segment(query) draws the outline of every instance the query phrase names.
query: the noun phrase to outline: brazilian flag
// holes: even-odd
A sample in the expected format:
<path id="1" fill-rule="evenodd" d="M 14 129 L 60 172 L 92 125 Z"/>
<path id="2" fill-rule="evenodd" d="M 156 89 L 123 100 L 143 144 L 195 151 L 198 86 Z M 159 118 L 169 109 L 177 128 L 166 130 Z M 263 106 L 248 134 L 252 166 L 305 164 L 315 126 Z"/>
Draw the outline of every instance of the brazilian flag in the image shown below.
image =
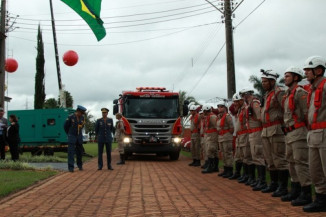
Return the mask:
<path id="1" fill-rule="evenodd" d="M 103 26 L 103 22 L 100 18 L 101 4 L 101 0 L 60 0 L 65 3 L 69 6 L 85 20 L 92 30 L 96 37 L 98 41 L 99 41 L 105 37 L 106 33 L 105 29 Z"/>

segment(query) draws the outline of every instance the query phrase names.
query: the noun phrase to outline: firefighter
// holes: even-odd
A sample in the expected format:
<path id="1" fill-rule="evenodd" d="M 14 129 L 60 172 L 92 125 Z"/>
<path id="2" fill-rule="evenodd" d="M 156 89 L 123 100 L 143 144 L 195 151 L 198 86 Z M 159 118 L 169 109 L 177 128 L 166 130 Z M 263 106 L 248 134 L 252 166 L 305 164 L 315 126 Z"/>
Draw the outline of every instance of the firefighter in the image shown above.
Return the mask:
<path id="1" fill-rule="evenodd" d="M 279 76 L 278 74 L 271 70 L 262 70 L 261 80 L 262 78 L 262 85 L 265 92 L 264 99 L 264 104 L 262 108 L 261 117 L 262 122 L 263 126 L 262 135 L 263 150 L 265 159 L 267 163 L 268 168 L 270 172 L 271 181 L 270 185 L 263 189 L 262 190 L 263 193 L 269 193 L 273 192 L 272 195 L 274 197 L 280 197 L 288 193 L 287 188 L 289 172 L 288 171 L 288 166 L 287 162 L 285 158 L 285 148 L 284 135 L 282 130 L 283 116 L 282 101 L 285 93 L 284 90 L 276 85 L 276 81 Z"/>
<path id="2" fill-rule="evenodd" d="M 247 185 L 251 185 L 255 180 L 254 172 L 253 171 L 255 167 L 254 166 L 252 159 L 249 140 L 247 127 L 246 120 L 246 104 L 239 94 L 237 94 L 233 100 L 235 104 L 238 108 L 237 119 L 236 118 L 237 136 L 237 145 L 239 148 L 240 153 L 240 157 L 243 163 L 244 170 L 245 176 L 242 176 L 244 177 L 237 182 L 241 183 L 245 183 Z"/>
<path id="3" fill-rule="evenodd" d="M 200 167 L 204 169 L 208 166 L 208 159 L 206 153 L 206 148 L 207 150 L 205 143 L 206 145 L 204 138 L 204 126 L 205 118 L 204 113 L 202 109 L 201 108 L 199 112 L 200 120 L 200 134 L 201 150 L 201 154 L 204 161 L 204 164 Z"/>
<path id="4" fill-rule="evenodd" d="M 289 163 L 289 171 L 291 179 L 291 190 L 288 194 L 281 197 L 281 201 L 291 201 L 292 206 L 299 206 L 308 204 L 312 202 L 311 191 L 311 179 L 309 171 L 308 158 L 307 132 L 306 124 L 307 122 L 307 97 L 308 93 L 300 86 L 297 84 L 302 80 L 303 72 L 300 68 L 290 67 L 284 73 L 285 84 L 288 88 L 288 89 L 283 100 L 284 118 L 284 126 L 283 130 L 285 135 L 286 147 L 286 158 Z"/>
<path id="5" fill-rule="evenodd" d="M 112 140 L 113 122 L 112 118 L 107 117 L 108 115 L 109 109 L 105 108 L 101 109 L 102 114 L 102 118 L 98 119 L 97 120 L 95 126 L 95 134 L 97 135 L 98 145 L 98 170 L 102 170 L 103 164 L 103 160 L 102 158 L 104 146 L 105 145 L 107 160 L 107 167 L 109 170 L 113 170 L 113 169 L 111 165 L 111 160 Z"/>
<path id="6" fill-rule="evenodd" d="M 78 165 L 79 170 L 83 170 L 82 156 L 83 152 L 83 139 L 82 130 L 84 126 L 85 122 L 84 115 L 86 110 L 87 110 L 84 106 L 78 105 L 75 113 L 69 116 L 66 120 L 64 124 L 64 129 L 65 131 L 68 136 L 68 168 L 69 172 L 74 172 L 74 156 L 76 152 L 77 167 Z"/>
<path id="7" fill-rule="evenodd" d="M 244 178 L 244 176 L 247 176 L 246 172 L 247 172 L 246 168 L 245 167 L 243 173 L 241 176 L 241 171 L 243 164 L 240 154 L 240 148 L 237 142 L 236 132 L 237 130 L 235 127 L 234 131 L 236 131 L 233 134 L 233 143 L 235 143 L 234 157 L 235 167 L 235 171 L 231 177 L 229 177 L 230 180 L 234 180 L 237 179 L 238 181 Z M 233 102 L 229 108 L 230 114 L 234 117 L 233 119 L 233 123 L 236 123 L 237 121 L 237 115 L 239 108 L 237 103 L 234 102 L 239 99 L 238 94 L 239 93 L 235 93 L 232 98 Z"/>
<path id="8" fill-rule="evenodd" d="M 304 66 L 305 74 L 311 85 L 311 89 L 308 95 L 308 130 L 307 138 L 309 150 L 309 166 L 312 182 L 315 186 L 316 197 L 313 202 L 303 207 L 304 212 L 326 212 L 326 141 L 326 84 L 326 79 L 324 76 L 326 65 L 325 59 L 319 56 L 312 56 L 307 59 Z"/>
<path id="9" fill-rule="evenodd" d="M 224 178 L 229 178 L 234 175 L 233 174 L 233 136 L 234 128 L 232 118 L 228 112 L 227 109 L 226 102 L 224 101 L 218 101 L 217 106 L 219 111 L 217 123 L 217 128 L 219 136 L 218 137 L 219 145 L 223 156 L 224 168 L 223 172 L 218 174 L 218 176 L 222 176 Z"/>
<path id="10" fill-rule="evenodd" d="M 208 160 L 208 165 L 203 171 L 202 169 L 202 173 L 207 173 L 218 172 L 218 161 L 219 163 L 218 154 L 218 135 L 216 127 L 216 123 L 217 117 L 211 110 L 211 106 L 209 105 L 204 105 L 203 108 L 204 113 L 205 117 L 205 141 L 207 145 L 207 149 L 206 152 Z"/>
<path id="11" fill-rule="evenodd" d="M 125 130 L 124 123 L 122 119 L 122 115 L 121 113 L 117 113 L 116 115 L 117 123 L 116 121 L 115 132 L 115 137 L 118 143 L 118 148 L 120 155 L 120 160 L 117 164 L 117 165 L 121 165 L 125 164 L 125 161 L 126 157 L 124 151 L 124 145 L 123 141 L 125 134 Z"/>
<path id="12" fill-rule="evenodd" d="M 200 117 L 197 112 L 197 106 L 195 105 L 191 105 L 189 110 L 190 110 L 191 115 L 190 120 L 191 140 L 191 150 L 193 161 L 193 162 L 189 164 L 189 166 L 193 166 L 198 167 L 196 166 L 201 166 L 200 161 L 200 152 L 201 154 L 200 147 Z"/>
<path id="13" fill-rule="evenodd" d="M 248 136 L 253 163 L 251 171 L 251 176 L 255 178 L 255 166 L 257 169 L 258 177 L 256 182 L 251 185 L 253 191 L 259 191 L 267 187 L 266 180 L 266 171 L 265 160 L 263 154 L 263 149 L 261 136 L 262 128 L 262 124 L 260 119 L 261 117 L 261 111 L 260 102 L 254 95 L 254 89 L 247 88 L 240 91 L 241 96 L 245 101 L 247 105 L 245 113 L 246 113 L 246 121 L 248 129 Z"/>

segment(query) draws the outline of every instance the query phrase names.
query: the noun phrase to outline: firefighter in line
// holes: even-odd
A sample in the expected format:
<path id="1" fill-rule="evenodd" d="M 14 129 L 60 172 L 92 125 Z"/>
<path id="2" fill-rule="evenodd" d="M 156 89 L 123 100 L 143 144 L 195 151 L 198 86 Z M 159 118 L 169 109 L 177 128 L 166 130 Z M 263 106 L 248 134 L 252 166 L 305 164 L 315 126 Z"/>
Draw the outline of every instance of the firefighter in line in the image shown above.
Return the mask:
<path id="1" fill-rule="evenodd" d="M 98 145 L 98 170 L 102 170 L 103 164 L 103 158 L 102 158 L 104 147 L 105 146 L 106 151 L 107 163 L 107 167 L 109 170 L 113 170 L 112 166 L 111 165 L 111 160 L 112 140 L 113 122 L 112 118 L 109 118 L 108 115 L 109 109 L 105 108 L 101 108 L 102 118 L 98 119 L 97 120 L 95 126 L 95 133 L 97 137 Z"/>
<path id="2" fill-rule="evenodd" d="M 319 56 L 312 56 L 307 59 L 304 66 L 305 75 L 310 83 L 311 87 L 308 97 L 308 130 L 307 138 L 309 150 L 309 166 L 312 182 L 315 186 L 316 197 L 313 202 L 303 207 L 304 212 L 326 212 L 326 120 L 326 79 L 324 76 L 326 65 L 325 59 Z"/>
<path id="3" fill-rule="evenodd" d="M 120 113 L 116 113 L 116 117 L 117 121 L 115 127 L 115 137 L 118 144 L 118 148 L 120 155 L 120 161 L 116 163 L 118 164 L 116 165 L 124 165 L 125 163 L 126 156 L 125 155 L 124 148 L 124 144 L 123 140 L 125 136 L 125 130 L 124 123 L 122 119 L 122 114 Z"/>
<path id="4" fill-rule="evenodd" d="M 285 135 L 286 149 L 286 158 L 289 164 L 289 171 L 291 179 L 291 190 L 288 194 L 281 197 L 281 201 L 291 201 L 292 206 L 300 206 L 308 204 L 312 202 L 311 189 L 311 178 L 309 170 L 308 157 L 307 132 L 306 124 L 307 122 L 307 97 L 308 93 L 300 86 L 297 84 L 302 80 L 303 72 L 301 69 L 290 66 L 284 73 L 285 84 L 288 88 L 286 92 L 285 97 L 283 100 L 284 118 L 284 126 L 283 131 Z"/>
<path id="5" fill-rule="evenodd" d="M 193 160 L 193 162 L 189 164 L 189 166 L 193 166 L 198 167 L 196 166 L 201 166 L 200 161 L 201 156 L 200 155 L 201 152 L 200 147 L 200 117 L 198 113 L 197 112 L 197 106 L 195 105 L 191 105 L 189 110 L 190 110 L 191 115 L 190 120 L 191 140 L 191 152 Z"/>
<path id="6" fill-rule="evenodd" d="M 233 137 L 234 128 L 232 118 L 228 112 L 227 106 L 225 101 L 219 101 L 217 104 L 218 110 L 219 112 L 217 122 L 217 128 L 219 136 L 218 137 L 219 146 L 223 156 L 224 169 L 223 172 L 218 174 L 218 176 L 222 176 L 224 178 L 229 178 L 234 175 L 233 174 Z"/>
<path id="7" fill-rule="evenodd" d="M 82 130 L 84 126 L 85 122 L 84 115 L 86 110 L 87 110 L 84 106 L 78 105 L 75 113 L 69 116 L 66 120 L 64 124 L 64 129 L 66 133 L 68 136 L 68 168 L 69 172 L 74 172 L 74 155 L 76 154 L 77 165 L 79 169 L 79 170 L 83 170 L 82 156 L 83 152 L 83 139 Z"/>
<path id="8" fill-rule="evenodd" d="M 242 179 L 247 175 L 245 170 L 245 168 L 243 173 L 241 176 L 241 172 L 243 164 L 240 154 L 240 148 L 237 142 L 236 135 L 237 130 L 235 124 L 234 126 L 235 128 L 233 134 L 233 138 L 235 145 L 234 155 L 233 159 L 235 163 L 235 171 L 231 177 L 229 177 L 230 180 L 234 180 L 237 179 L 238 181 Z M 238 104 L 234 103 L 237 99 L 238 94 L 236 93 L 235 93 L 232 98 L 233 102 L 229 108 L 230 113 L 233 117 L 233 123 L 236 123 L 237 119 L 237 114 L 239 109 Z"/>
<path id="9" fill-rule="evenodd" d="M 216 127 L 217 116 L 211 111 L 212 109 L 210 105 L 204 105 L 203 108 L 204 113 L 205 117 L 205 140 L 207 147 L 206 153 L 207 155 L 208 161 L 208 165 L 204 170 L 203 168 L 202 173 L 207 173 L 218 172 L 218 165 L 219 161 L 218 156 L 218 135 Z"/>
<path id="10" fill-rule="evenodd" d="M 259 100 L 254 95 L 254 90 L 249 88 L 250 89 L 244 89 L 240 91 L 241 96 L 245 101 L 247 105 L 246 110 L 246 122 L 248 130 L 248 136 L 253 164 L 251 171 L 252 175 L 250 176 L 255 177 L 255 166 L 257 169 L 258 177 L 256 182 L 251 185 L 253 191 L 259 191 L 267 187 L 266 180 L 266 170 L 265 161 L 263 153 L 263 148 L 261 136 L 262 128 L 262 124 L 260 119 L 261 117 L 261 105 Z"/>
<path id="11" fill-rule="evenodd" d="M 201 108 L 199 112 L 200 118 L 200 134 L 201 150 L 201 154 L 204 161 L 204 164 L 200 167 L 203 169 L 205 169 L 208 165 L 208 159 L 206 154 L 206 150 L 207 150 L 205 141 L 204 132 L 204 126 L 205 118 L 204 113 L 202 109 Z"/>
<path id="12" fill-rule="evenodd" d="M 282 101 L 285 93 L 283 89 L 282 89 L 276 85 L 276 81 L 279 76 L 278 74 L 271 70 L 261 70 L 262 74 L 261 76 L 263 89 L 266 92 L 264 96 L 264 103 L 262 108 L 261 117 L 262 122 L 263 126 L 262 137 L 264 156 L 267 163 L 268 168 L 270 172 L 271 181 L 270 185 L 263 189 L 262 190 L 263 193 L 269 193 L 273 192 L 272 195 L 274 197 L 280 197 L 288 193 L 287 189 L 289 172 L 288 171 L 288 164 L 285 158 L 285 146 L 284 135 L 282 130 L 283 118 L 283 114 Z"/>
<path id="13" fill-rule="evenodd" d="M 254 172 L 255 166 L 252 159 L 249 140 L 247 127 L 246 120 L 246 102 L 245 104 L 243 97 L 242 99 L 239 93 L 238 93 L 233 100 L 236 106 L 239 108 L 238 111 L 236 122 L 237 130 L 237 144 L 239 147 L 240 154 L 240 158 L 242 159 L 245 176 L 242 176 L 244 177 L 237 182 L 242 183 L 243 183 L 247 185 L 251 185 L 255 180 L 255 176 Z"/>

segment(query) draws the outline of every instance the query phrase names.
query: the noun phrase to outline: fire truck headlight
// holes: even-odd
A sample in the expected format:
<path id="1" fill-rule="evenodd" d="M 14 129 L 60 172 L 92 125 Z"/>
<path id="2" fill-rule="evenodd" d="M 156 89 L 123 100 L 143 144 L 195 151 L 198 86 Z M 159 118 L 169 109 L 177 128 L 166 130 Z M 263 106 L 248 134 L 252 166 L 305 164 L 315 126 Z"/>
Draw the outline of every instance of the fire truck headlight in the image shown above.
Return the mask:
<path id="1" fill-rule="evenodd" d="M 179 144 L 181 142 L 181 138 L 177 137 L 175 137 L 174 139 L 173 137 L 173 142 L 177 144 Z"/>
<path id="2" fill-rule="evenodd" d="M 126 136 L 123 140 L 124 143 L 127 144 L 131 142 L 131 138 L 127 137 Z"/>

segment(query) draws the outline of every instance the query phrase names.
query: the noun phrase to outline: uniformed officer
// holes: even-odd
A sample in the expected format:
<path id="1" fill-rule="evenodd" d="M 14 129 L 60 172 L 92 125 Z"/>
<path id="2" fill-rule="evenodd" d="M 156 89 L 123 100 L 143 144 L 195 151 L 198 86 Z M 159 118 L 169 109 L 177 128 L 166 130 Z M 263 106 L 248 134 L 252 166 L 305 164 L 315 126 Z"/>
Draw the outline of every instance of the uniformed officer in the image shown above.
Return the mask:
<path id="1" fill-rule="evenodd" d="M 200 120 L 200 136 L 201 150 L 201 154 L 204 161 L 204 164 L 200 167 L 204 169 L 208 166 L 208 159 L 206 153 L 206 145 L 204 137 L 204 129 L 205 131 L 204 127 L 205 123 L 203 122 L 205 122 L 204 113 L 202 109 L 201 108 L 199 112 Z"/>
<path id="2" fill-rule="evenodd" d="M 282 132 L 283 114 L 282 101 L 285 94 L 284 90 L 276 85 L 276 81 L 279 76 L 278 74 L 271 70 L 262 70 L 262 76 L 261 74 L 262 84 L 263 88 L 266 92 L 264 96 L 264 104 L 262 108 L 261 117 L 262 122 L 263 126 L 262 134 L 263 150 L 265 159 L 267 163 L 268 168 L 270 172 L 271 182 L 269 186 L 262 190 L 263 193 L 268 193 L 273 192 L 272 197 L 280 197 L 288 193 L 287 189 L 288 181 L 288 164 L 285 158 L 285 144 L 283 130 Z M 280 184 L 277 182 L 280 181 Z"/>
<path id="3" fill-rule="evenodd" d="M 311 84 L 311 89 L 308 95 L 308 133 L 307 138 L 309 150 L 309 167 L 312 181 L 315 186 L 316 198 L 313 202 L 303 207 L 304 212 L 326 212 L 326 121 L 326 79 L 324 76 L 326 65 L 325 59 L 319 56 L 312 56 L 307 59 L 304 66 L 304 69 L 307 79 Z"/>
<path id="4" fill-rule="evenodd" d="M 284 118 L 284 126 L 283 130 L 285 134 L 286 150 L 286 158 L 289 163 L 289 171 L 291 178 L 291 190 L 288 194 L 281 197 L 281 201 L 291 201 L 292 206 L 299 206 L 308 204 L 312 202 L 311 191 L 311 179 L 308 162 L 308 147 L 306 139 L 307 137 L 306 119 L 308 110 L 307 105 L 307 97 L 308 93 L 300 86 L 297 84 L 302 80 L 303 72 L 301 69 L 291 66 L 286 70 L 284 75 L 285 83 L 288 89 L 283 100 Z"/>
<path id="5" fill-rule="evenodd" d="M 246 103 L 245 103 L 243 98 L 241 98 L 240 94 L 237 94 L 234 100 L 235 105 L 239 108 L 235 124 L 236 124 L 237 134 L 237 146 L 239 147 L 240 157 L 243 163 L 244 171 L 247 175 L 242 178 L 244 179 L 240 179 L 238 183 L 245 183 L 246 185 L 250 185 L 254 183 L 255 181 L 255 166 L 253 162 L 251 152 L 248 133 L 246 115 Z"/>
<path id="6" fill-rule="evenodd" d="M 200 152 L 201 154 L 200 147 L 200 117 L 198 113 L 197 112 L 197 106 L 195 105 L 191 105 L 189 110 L 191 114 L 190 120 L 191 140 L 191 150 L 193 161 L 193 162 L 188 165 L 190 166 L 194 166 L 196 167 L 201 165 L 200 162 Z"/>
<path id="7" fill-rule="evenodd" d="M 126 157 L 124 151 L 124 144 L 123 140 L 125 136 L 125 128 L 124 123 L 122 119 L 122 115 L 121 113 L 117 113 L 116 116 L 117 121 L 116 123 L 115 132 L 115 136 L 116 140 L 118 143 L 118 148 L 120 155 L 120 162 L 117 163 L 117 165 L 121 165 L 125 164 L 125 161 Z"/>
<path id="8" fill-rule="evenodd" d="M 84 126 L 85 122 L 84 116 L 85 112 L 87 109 L 85 107 L 78 105 L 75 113 L 69 116 L 66 120 L 64 124 L 64 129 L 66 133 L 68 136 L 68 168 L 69 172 L 73 172 L 74 170 L 74 156 L 76 152 L 77 167 L 78 165 L 79 170 L 83 170 L 82 163 L 82 159 L 83 149 L 82 145 L 83 143 L 83 139 L 82 130 Z"/>
<path id="9" fill-rule="evenodd" d="M 252 175 L 250 176 L 255 177 L 255 165 L 258 173 L 258 180 L 251 185 L 254 191 L 259 191 L 267 187 L 266 180 L 266 173 L 265 160 L 263 154 L 263 148 L 261 136 L 262 128 L 262 124 L 260 119 L 261 117 L 261 111 L 260 102 L 254 95 L 254 90 L 250 88 L 247 88 L 240 91 L 241 96 L 245 101 L 247 105 L 245 113 L 246 113 L 246 120 L 248 133 L 249 137 L 248 136 L 252 158 L 252 160 L 254 165 L 251 171 Z"/>
<path id="10" fill-rule="evenodd" d="M 223 172 L 218 174 L 218 176 L 222 176 L 224 178 L 228 178 L 232 176 L 233 176 L 233 136 L 234 128 L 232 118 L 228 112 L 227 110 L 227 106 L 225 101 L 218 101 L 217 105 L 219 112 L 217 120 L 217 128 L 219 136 L 218 137 L 219 146 L 223 156 L 224 168 Z"/>
<path id="11" fill-rule="evenodd" d="M 218 172 L 218 161 L 219 163 L 218 154 L 218 135 L 216 127 L 217 116 L 211 111 L 211 106 L 209 105 L 204 105 L 203 108 L 204 113 L 205 117 L 205 141 L 207 144 L 207 148 L 206 152 L 208 159 L 208 165 L 203 171 L 202 169 L 202 173 L 207 173 Z"/>
<path id="12" fill-rule="evenodd" d="M 109 118 L 108 115 L 109 109 L 105 108 L 101 109 L 102 114 L 102 118 L 98 119 L 97 120 L 95 126 L 95 134 L 97 135 L 98 147 L 98 170 L 102 170 L 103 164 L 103 158 L 102 158 L 104 146 L 105 145 L 107 160 L 107 167 L 109 170 L 113 170 L 112 166 L 111 165 L 111 158 L 112 140 L 113 122 L 112 118 Z"/>
<path id="13" fill-rule="evenodd" d="M 4 160 L 5 158 L 5 147 L 6 143 L 5 138 L 5 134 L 8 124 L 8 123 L 7 119 L 3 117 L 4 115 L 4 109 L 0 107 L 0 156 L 1 160 Z"/>

